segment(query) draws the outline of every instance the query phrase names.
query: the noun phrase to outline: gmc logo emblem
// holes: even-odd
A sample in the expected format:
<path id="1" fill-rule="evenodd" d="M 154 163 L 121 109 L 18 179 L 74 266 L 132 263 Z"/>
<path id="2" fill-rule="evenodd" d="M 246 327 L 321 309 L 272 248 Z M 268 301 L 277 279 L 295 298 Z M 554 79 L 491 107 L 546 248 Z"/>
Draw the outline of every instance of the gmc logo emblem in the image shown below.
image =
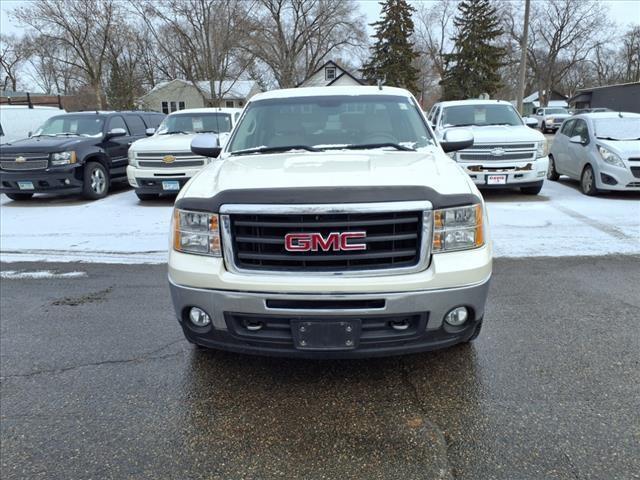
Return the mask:
<path id="1" fill-rule="evenodd" d="M 356 243 L 351 240 L 366 238 L 366 232 L 360 231 L 358 232 L 330 232 L 326 238 L 320 233 L 290 233 L 285 235 L 285 249 L 290 252 L 323 251 L 355 251 L 366 250 L 367 247 L 365 243 Z"/>

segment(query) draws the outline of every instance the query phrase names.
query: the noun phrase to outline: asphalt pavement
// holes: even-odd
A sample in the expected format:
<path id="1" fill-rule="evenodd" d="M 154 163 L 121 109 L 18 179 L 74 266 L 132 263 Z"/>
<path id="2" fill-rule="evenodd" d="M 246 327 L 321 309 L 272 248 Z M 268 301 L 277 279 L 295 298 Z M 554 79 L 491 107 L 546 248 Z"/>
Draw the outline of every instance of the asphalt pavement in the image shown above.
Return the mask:
<path id="1" fill-rule="evenodd" d="M 4 479 L 503 479 L 507 480 L 570 479 L 626 480 L 640 477 L 640 262 L 638 256 L 497 259 L 482 334 L 475 343 L 432 353 L 362 361 L 305 361 L 197 351 L 184 340 L 172 312 L 164 265 L 36 264 L 1 264 L 0 299 L 0 477 Z"/>

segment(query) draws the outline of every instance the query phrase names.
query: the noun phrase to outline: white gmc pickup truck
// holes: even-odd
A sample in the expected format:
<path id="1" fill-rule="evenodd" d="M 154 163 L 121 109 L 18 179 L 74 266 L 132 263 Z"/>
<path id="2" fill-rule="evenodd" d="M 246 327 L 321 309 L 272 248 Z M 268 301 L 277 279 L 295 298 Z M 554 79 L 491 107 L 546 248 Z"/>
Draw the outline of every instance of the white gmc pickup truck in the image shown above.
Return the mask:
<path id="1" fill-rule="evenodd" d="M 492 268 L 492 251 L 485 205 L 474 183 L 445 153 L 470 146 L 474 139 L 469 131 L 455 130 L 438 143 L 414 97 L 406 90 L 388 87 L 326 87 L 277 90 L 252 97 L 224 148 L 217 146 L 215 136 L 200 135 L 191 142 L 193 153 L 218 159 L 197 174 L 182 190 L 175 203 L 169 261 L 170 287 L 176 314 L 187 340 L 199 346 L 247 353 L 314 358 L 359 357 L 399 354 L 441 348 L 474 339 L 480 333 Z"/>
<path id="2" fill-rule="evenodd" d="M 434 105 L 429 113 L 429 120 L 433 125 L 436 135 L 440 140 L 449 131 L 462 128 L 472 130 L 475 144 L 467 149 L 450 154 L 465 170 L 479 188 L 519 188 L 522 193 L 536 195 L 542 188 L 549 164 L 547 141 L 543 134 L 527 126 L 530 122 L 535 125 L 535 120 L 523 119 L 509 102 L 496 100 L 465 100 L 440 102 Z"/>

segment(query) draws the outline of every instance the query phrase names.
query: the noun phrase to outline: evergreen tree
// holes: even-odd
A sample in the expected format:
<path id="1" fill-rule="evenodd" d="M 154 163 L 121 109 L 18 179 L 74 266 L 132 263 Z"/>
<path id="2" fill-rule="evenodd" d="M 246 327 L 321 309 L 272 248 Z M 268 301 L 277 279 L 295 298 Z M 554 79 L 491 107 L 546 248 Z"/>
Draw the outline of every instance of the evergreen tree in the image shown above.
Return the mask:
<path id="1" fill-rule="evenodd" d="M 418 70 L 412 65 L 418 55 L 413 49 L 413 44 L 410 40 L 414 30 L 414 26 L 411 16 L 415 9 L 404 0 L 386 0 L 379 3 L 382 7 L 382 19 L 370 25 L 375 28 L 376 32 L 373 36 L 376 40 L 369 61 L 364 65 L 362 70 L 364 78 L 374 84 L 380 79 L 387 85 L 405 88 L 415 93 L 417 92 Z"/>
<path id="2" fill-rule="evenodd" d="M 503 64 L 503 57 L 506 53 L 505 49 L 495 45 L 495 40 L 503 34 L 496 9 L 488 0 L 462 0 L 458 6 L 459 13 L 454 20 L 454 24 L 457 30 L 457 35 L 451 39 L 455 42 L 454 53 L 445 55 L 446 71 L 441 84 L 444 89 L 444 100 L 476 98 L 483 93 L 488 93 L 491 97 L 502 87 L 498 70 Z"/>

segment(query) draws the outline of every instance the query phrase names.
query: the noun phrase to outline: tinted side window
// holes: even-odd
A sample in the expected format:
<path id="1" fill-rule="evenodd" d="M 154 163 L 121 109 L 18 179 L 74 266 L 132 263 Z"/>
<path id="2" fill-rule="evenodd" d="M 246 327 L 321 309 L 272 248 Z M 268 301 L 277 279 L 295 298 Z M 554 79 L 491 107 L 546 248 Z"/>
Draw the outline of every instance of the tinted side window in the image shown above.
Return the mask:
<path id="1" fill-rule="evenodd" d="M 145 135 L 146 128 L 144 122 L 138 115 L 132 114 L 125 116 L 125 120 L 127 124 L 132 135 Z"/>
<path id="2" fill-rule="evenodd" d="M 580 119 L 576 119 L 574 128 L 573 129 L 572 136 L 576 136 L 576 135 L 580 136 L 583 142 L 588 142 L 588 136 L 589 138 L 587 125 L 585 121 Z"/>
<path id="3" fill-rule="evenodd" d="M 147 128 L 157 128 L 165 117 L 165 115 L 157 114 L 146 114 L 148 115 L 144 115 L 144 120 L 147 126 Z"/>
<path id="4" fill-rule="evenodd" d="M 571 132 L 575 122 L 575 120 L 569 120 L 565 122 L 564 121 L 563 127 L 562 125 L 561 132 L 562 134 L 570 137 L 571 136 Z"/>
<path id="5" fill-rule="evenodd" d="M 107 131 L 111 131 L 115 128 L 120 128 L 124 129 L 129 135 L 129 130 L 125 122 L 121 116 L 113 116 L 115 117 L 111 117 Z"/>

